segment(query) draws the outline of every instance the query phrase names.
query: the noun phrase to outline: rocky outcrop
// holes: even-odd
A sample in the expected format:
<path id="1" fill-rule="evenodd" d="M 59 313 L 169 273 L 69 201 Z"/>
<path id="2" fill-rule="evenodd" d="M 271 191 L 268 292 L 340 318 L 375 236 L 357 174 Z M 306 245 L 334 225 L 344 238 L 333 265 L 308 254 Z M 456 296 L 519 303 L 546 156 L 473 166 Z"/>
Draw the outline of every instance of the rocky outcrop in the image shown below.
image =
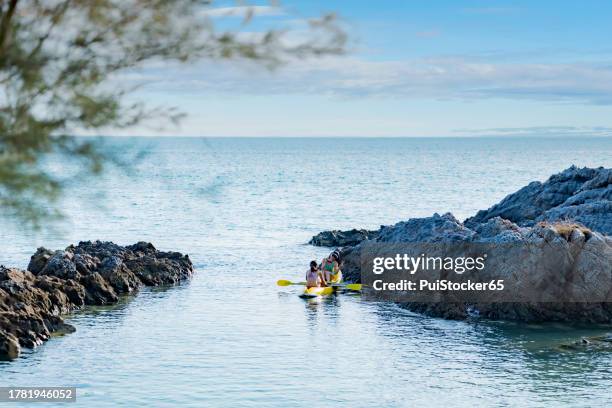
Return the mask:
<path id="1" fill-rule="evenodd" d="M 102 305 L 116 303 L 120 295 L 136 292 L 142 285 L 151 286 L 174 284 L 189 279 L 193 273 L 193 266 L 188 256 L 175 252 L 160 252 L 150 243 L 140 242 L 134 245 L 123 247 L 110 242 L 90 241 L 58 251 L 51 251 L 40 247 L 31 258 L 27 271 L 11 268 L 0 267 L 0 358 L 13 359 L 19 356 L 21 347 L 32 348 L 49 339 L 51 335 L 72 332 L 75 328 L 61 320 L 61 315 L 87 305 Z"/>
<path id="2" fill-rule="evenodd" d="M 612 169 L 601 168 L 578 168 L 574 166 L 552 176 L 545 182 L 533 182 L 505 198 L 499 203 L 486 210 L 479 211 L 476 215 L 465 220 L 463 228 L 476 229 L 478 225 L 496 217 L 511 221 L 519 226 L 532 226 L 542 221 L 571 221 L 576 222 L 592 230 L 608 235 L 612 235 Z M 365 240 L 376 240 L 385 230 L 390 234 L 399 231 L 398 225 L 393 226 L 383 226 L 378 230 L 355 229 L 346 231 L 331 230 L 322 232 L 312 237 L 309 243 L 316 246 L 343 247 L 356 245 Z M 410 220 L 405 222 L 405 229 L 410 230 L 412 225 Z"/>
<path id="3" fill-rule="evenodd" d="M 463 242 L 488 244 L 494 252 L 497 247 L 503 254 L 512 243 L 529 246 L 529 257 L 518 257 L 511 262 L 503 256 L 492 257 L 488 261 L 490 271 L 495 271 L 493 276 L 479 275 L 479 280 L 486 282 L 493 279 L 502 279 L 519 293 L 527 292 L 536 288 L 541 298 L 556 299 L 559 288 L 564 288 L 564 293 L 583 299 L 590 299 L 591 294 L 599 294 L 598 299 L 612 299 L 612 238 L 593 232 L 578 224 L 541 222 L 532 227 L 522 227 L 498 217 L 479 225 L 473 230 L 468 228 L 450 214 L 440 215 L 436 214 L 431 217 L 409 220 L 384 229 L 376 241 L 380 243 L 436 243 Z M 473 316 L 497 319 L 527 321 L 531 322 L 552 321 L 607 323 L 612 322 L 612 301 L 587 302 L 503 302 L 469 303 L 448 301 L 446 297 L 440 302 L 402 302 L 403 306 L 412 311 L 450 319 L 463 319 Z M 344 279 L 357 282 L 361 279 L 362 244 L 342 250 Z M 550 255 L 551 246 L 555 249 L 554 256 L 559 268 L 558 285 L 547 285 L 548 276 L 533 275 L 529 266 L 538 264 L 547 250 Z M 571 272 L 566 276 L 563 271 Z M 450 293 L 448 299 L 453 299 Z"/>
<path id="4" fill-rule="evenodd" d="M 604 299 L 612 290 L 612 238 L 608 237 L 612 232 L 612 169 L 598 168 L 578 168 L 573 166 L 553 176 L 543 183 L 534 182 L 507 197 L 489 209 L 481 211 L 463 223 L 449 213 L 430 217 L 414 219 L 381 228 L 375 236 L 366 238 L 368 242 L 393 243 L 439 243 L 460 242 L 483 243 L 500 246 L 515 242 L 532 245 L 536 248 L 550 242 L 559 243 L 559 259 L 569 264 L 574 281 L 567 282 L 567 286 L 578 293 L 603 293 Z M 451 302 L 421 303 L 403 303 L 408 308 L 414 311 L 452 319 L 461 319 L 473 316 L 524 321 L 570 321 L 612 323 L 612 302 L 544 303 L 516 302 L 471 304 Z M 342 250 L 343 264 L 342 268 L 346 280 L 360 282 L 362 239 L 359 243 L 346 246 Z M 514 279 L 531 279 L 508 269 L 508 274 Z M 538 259 L 519 259 L 526 264 Z M 504 265 L 500 264 L 498 270 L 504 270 Z M 537 250 L 532 257 L 538 257 Z"/>
<path id="5" fill-rule="evenodd" d="M 481 210 L 474 216 L 464 221 L 466 226 L 472 228 L 492 218 L 499 217 L 509 220 L 521 226 L 532 226 L 541 221 L 575 221 L 591 229 L 608 235 L 612 235 L 612 169 L 601 168 L 578 168 L 573 166 L 560 173 L 552 176 L 545 183 L 533 182 L 514 193 L 509 195 L 500 202 L 487 210 Z"/>
<path id="6" fill-rule="evenodd" d="M 338 230 L 324 231 L 312 237 L 308 243 L 315 246 L 332 247 L 340 247 L 356 245 L 365 240 L 374 239 L 378 236 L 380 230 L 351 229 L 353 230 L 342 231 Z"/>

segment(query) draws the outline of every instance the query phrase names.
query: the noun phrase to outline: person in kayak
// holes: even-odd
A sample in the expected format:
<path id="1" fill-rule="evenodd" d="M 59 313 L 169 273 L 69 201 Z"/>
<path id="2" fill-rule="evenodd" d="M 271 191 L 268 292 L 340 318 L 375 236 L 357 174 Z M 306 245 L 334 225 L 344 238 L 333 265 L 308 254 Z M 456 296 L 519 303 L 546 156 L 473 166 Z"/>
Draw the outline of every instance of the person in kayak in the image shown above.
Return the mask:
<path id="1" fill-rule="evenodd" d="M 317 262 L 313 260 L 310 263 L 310 268 L 306 274 L 306 284 L 307 288 L 316 287 L 323 287 L 327 286 L 326 280 L 321 270 L 318 266 Z"/>
<path id="2" fill-rule="evenodd" d="M 340 254 L 340 250 L 336 249 L 326 258 L 323 259 L 321 263 L 321 270 L 323 271 L 325 280 L 327 282 L 339 283 L 342 279 L 342 274 L 340 270 L 340 265 L 341 261 Z"/>

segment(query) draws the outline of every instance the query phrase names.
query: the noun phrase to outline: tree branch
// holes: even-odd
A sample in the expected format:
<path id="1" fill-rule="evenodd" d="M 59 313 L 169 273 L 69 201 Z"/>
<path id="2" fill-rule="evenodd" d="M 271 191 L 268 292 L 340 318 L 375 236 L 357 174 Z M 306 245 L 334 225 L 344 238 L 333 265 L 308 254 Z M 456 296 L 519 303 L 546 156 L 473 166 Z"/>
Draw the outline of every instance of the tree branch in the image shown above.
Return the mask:
<path id="1" fill-rule="evenodd" d="M 9 5 L 7 12 L 3 14 L 2 18 L 0 21 L 0 54 L 4 49 L 5 43 L 7 38 L 11 20 L 14 14 L 19 0 L 10 0 Z"/>

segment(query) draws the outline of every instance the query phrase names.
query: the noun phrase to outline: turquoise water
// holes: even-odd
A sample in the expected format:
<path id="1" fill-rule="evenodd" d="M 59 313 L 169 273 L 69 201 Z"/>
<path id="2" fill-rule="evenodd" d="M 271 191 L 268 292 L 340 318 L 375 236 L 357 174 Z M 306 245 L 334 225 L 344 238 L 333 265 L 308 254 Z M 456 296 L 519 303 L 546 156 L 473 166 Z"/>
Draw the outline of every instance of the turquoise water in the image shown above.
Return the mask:
<path id="1" fill-rule="evenodd" d="M 476 321 L 454 322 L 414 315 L 391 304 L 364 302 L 357 296 L 344 295 L 322 301 L 300 300 L 297 287 L 279 288 L 273 284 L 278 278 L 299 279 L 311 259 L 320 259 L 327 250 L 304 245 L 312 235 L 326 228 L 375 227 L 412 217 L 451 210 L 460 219 L 492 204 L 531 181 L 542 180 L 572 164 L 612 167 L 612 139 L 549 139 L 109 139 L 109 145 L 122 155 L 143 150 L 146 154 L 129 173 L 113 168 L 102 178 L 70 187 L 63 205 L 68 218 L 53 231 L 31 232 L 7 222 L 0 226 L 2 240 L 1 264 L 25 267 L 36 246 L 59 248 L 84 239 L 112 240 L 123 245 L 147 239 L 161 249 L 188 252 L 198 270 L 191 283 L 167 289 L 148 289 L 114 307 L 91 309 L 69 317 L 77 333 L 55 338 L 11 363 L 0 362 L 0 385 L 78 386 L 78 406 L 173 406 L 180 404 L 195 406 L 475 406 L 611 406 L 612 353 L 587 351 L 558 351 L 561 343 L 612 331 L 605 327 L 530 326 Z"/>

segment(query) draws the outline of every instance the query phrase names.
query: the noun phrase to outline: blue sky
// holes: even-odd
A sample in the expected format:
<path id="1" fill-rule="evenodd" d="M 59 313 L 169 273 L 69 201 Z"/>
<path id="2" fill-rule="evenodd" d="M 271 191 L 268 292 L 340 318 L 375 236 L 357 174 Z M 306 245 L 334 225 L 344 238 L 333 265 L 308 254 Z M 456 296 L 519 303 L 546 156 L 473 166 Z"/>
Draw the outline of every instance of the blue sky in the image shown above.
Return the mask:
<path id="1" fill-rule="evenodd" d="M 256 18 L 243 30 L 255 32 L 271 27 L 301 28 L 305 19 L 331 11 L 338 13 L 350 36 L 349 55 L 290 63 L 272 72 L 249 63 L 204 61 L 188 67 L 157 65 L 132 74 L 145 85 L 135 97 L 156 105 L 173 106 L 188 114 L 179 127 L 140 126 L 126 132 L 136 135 L 233 136 L 402 136 L 539 135 L 612 135 L 612 30 L 612 1 L 407 1 L 310 1 L 281 1 L 282 10 L 266 2 L 256 3 Z M 236 23 L 242 9 L 224 9 L 211 15 L 218 27 L 226 27 Z M 233 7 L 236 3 L 222 4 L 215 7 Z M 123 130 L 112 133 L 127 134 Z"/>

